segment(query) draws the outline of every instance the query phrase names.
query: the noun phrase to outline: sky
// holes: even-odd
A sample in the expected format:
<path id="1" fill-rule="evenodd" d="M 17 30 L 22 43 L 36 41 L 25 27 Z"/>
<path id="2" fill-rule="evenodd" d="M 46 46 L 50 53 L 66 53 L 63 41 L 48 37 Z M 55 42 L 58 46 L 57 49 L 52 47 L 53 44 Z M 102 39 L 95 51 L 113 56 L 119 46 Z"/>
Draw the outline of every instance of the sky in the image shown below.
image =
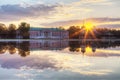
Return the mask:
<path id="1" fill-rule="evenodd" d="M 21 22 L 25 22 L 30 23 L 32 27 L 57 27 L 62 26 L 66 28 L 73 25 L 81 26 L 83 22 L 83 20 L 86 22 L 91 22 L 95 25 L 99 27 L 115 28 L 119 28 L 120 26 L 120 4 L 120 0 L 0 0 L 0 23 L 3 23 L 7 25 L 11 23 L 18 24 Z"/>

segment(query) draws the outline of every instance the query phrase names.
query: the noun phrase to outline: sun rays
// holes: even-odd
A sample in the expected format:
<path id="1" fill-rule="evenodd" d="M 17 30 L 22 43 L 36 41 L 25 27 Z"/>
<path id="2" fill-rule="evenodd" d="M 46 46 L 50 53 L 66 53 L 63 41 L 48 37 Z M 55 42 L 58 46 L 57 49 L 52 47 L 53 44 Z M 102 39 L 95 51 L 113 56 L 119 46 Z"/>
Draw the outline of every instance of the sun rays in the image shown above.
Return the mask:
<path id="1" fill-rule="evenodd" d="M 80 27 L 76 26 L 71 26 L 71 32 L 69 36 L 71 37 L 69 38 L 72 38 L 83 39 L 84 42 L 86 39 L 95 39 L 96 40 L 97 39 L 95 34 L 96 32 L 94 24 L 91 22 L 87 22 L 83 24 L 84 25 Z M 73 34 L 73 32 L 74 32 L 74 33 Z M 76 36 L 77 36 L 77 37 L 76 38 Z"/>
<path id="2" fill-rule="evenodd" d="M 91 39 L 97 39 L 95 35 L 95 31 L 94 33 L 95 28 L 93 23 L 91 22 L 86 22 L 84 25 L 84 29 L 85 31 L 84 36 L 84 40 L 91 38 L 89 39 L 93 38 Z"/>

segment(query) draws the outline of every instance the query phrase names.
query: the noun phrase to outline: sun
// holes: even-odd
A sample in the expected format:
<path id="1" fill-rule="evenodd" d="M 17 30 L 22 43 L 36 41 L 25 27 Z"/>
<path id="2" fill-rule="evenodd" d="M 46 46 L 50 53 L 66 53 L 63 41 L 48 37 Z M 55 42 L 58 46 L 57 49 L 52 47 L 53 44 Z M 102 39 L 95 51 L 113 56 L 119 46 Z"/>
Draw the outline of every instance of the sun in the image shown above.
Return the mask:
<path id="1" fill-rule="evenodd" d="M 85 40 L 91 36 L 93 36 L 90 38 L 96 39 L 95 31 L 94 33 L 95 28 L 94 24 L 91 22 L 86 22 L 84 25 L 85 32 L 84 35 L 84 40 Z"/>
<path id="2" fill-rule="evenodd" d="M 90 30 L 93 29 L 93 25 L 94 26 L 92 22 L 88 22 L 86 23 L 85 24 L 85 28 L 86 30 Z"/>

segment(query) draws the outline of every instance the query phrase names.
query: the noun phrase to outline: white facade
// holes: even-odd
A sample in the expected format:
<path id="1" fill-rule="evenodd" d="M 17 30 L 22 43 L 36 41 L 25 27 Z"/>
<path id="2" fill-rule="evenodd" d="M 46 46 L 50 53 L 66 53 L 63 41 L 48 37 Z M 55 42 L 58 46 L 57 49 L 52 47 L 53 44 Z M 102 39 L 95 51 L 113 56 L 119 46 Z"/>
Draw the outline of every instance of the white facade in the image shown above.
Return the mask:
<path id="1" fill-rule="evenodd" d="M 45 38 L 49 39 L 47 38 L 60 39 L 68 39 L 69 37 L 69 32 L 65 30 L 61 30 L 53 28 L 45 28 L 47 29 L 43 28 L 45 29 L 38 28 L 36 29 L 31 29 L 30 32 L 30 38 L 37 38 L 37 39 L 41 38 Z"/>

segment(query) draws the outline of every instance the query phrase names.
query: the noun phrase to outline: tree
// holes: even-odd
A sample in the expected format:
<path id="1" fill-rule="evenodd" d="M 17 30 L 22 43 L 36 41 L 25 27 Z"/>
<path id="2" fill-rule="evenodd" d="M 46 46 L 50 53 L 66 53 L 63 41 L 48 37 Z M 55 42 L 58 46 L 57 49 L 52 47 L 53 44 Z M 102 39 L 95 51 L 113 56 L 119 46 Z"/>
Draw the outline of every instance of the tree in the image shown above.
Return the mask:
<path id="1" fill-rule="evenodd" d="M 30 28 L 30 24 L 26 23 L 27 22 L 22 22 L 19 26 L 18 31 L 19 29 L 20 34 L 24 39 L 28 39 L 30 34 L 29 33 Z"/>
<path id="2" fill-rule="evenodd" d="M 13 38 L 11 39 L 16 38 L 16 25 L 12 24 L 10 24 L 8 28 L 8 34 L 9 32 L 8 37 L 9 38 Z"/>
<path id="3" fill-rule="evenodd" d="M 80 30 L 81 30 L 79 26 L 70 26 L 69 30 L 68 28 L 69 33 L 69 37 L 72 38 L 77 38 L 78 39 L 79 38 Z"/>
<path id="4" fill-rule="evenodd" d="M 61 30 L 65 30 L 65 28 L 61 26 L 58 28 Z"/>
<path id="5" fill-rule="evenodd" d="M 0 23 L 0 37 L 2 38 L 6 38 L 7 34 L 7 29 L 5 24 Z"/>

